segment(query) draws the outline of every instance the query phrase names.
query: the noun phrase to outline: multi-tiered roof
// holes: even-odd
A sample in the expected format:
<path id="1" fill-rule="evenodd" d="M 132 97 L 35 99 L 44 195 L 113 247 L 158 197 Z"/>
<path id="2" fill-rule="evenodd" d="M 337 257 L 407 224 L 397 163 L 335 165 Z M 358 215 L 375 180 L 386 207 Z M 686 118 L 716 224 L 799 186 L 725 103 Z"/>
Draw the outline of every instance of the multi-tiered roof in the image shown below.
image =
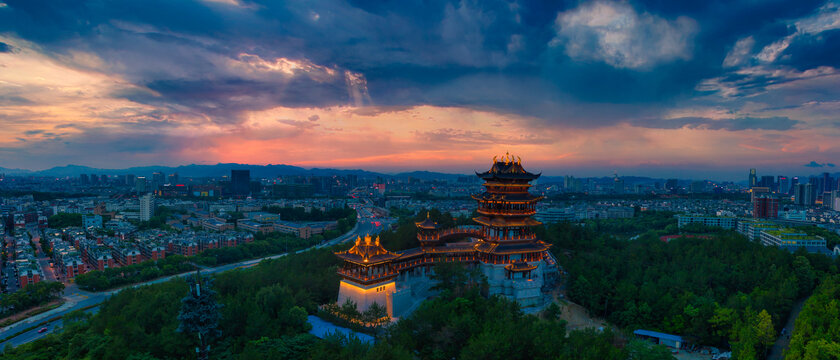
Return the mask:
<path id="1" fill-rule="evenodd" d="M 521 166 L 521 159 L 508 154 L 500 159 L 494 158 L 494 163 L 489 171 L 476 174 L 484 180 L 486 191 L 473 197 L 478 203 L 478 210 L 479 216 L 473 220 L 485 227 L 488 232 L 488 236 L 485 240 L 490 242 L 509 241 L 529 241 L 535 239 L 529 228 L 542 223 L 531 218 L 536 212 L 536 203 L 544 197 L 531 194 L 528 190 L 531 186 L 530 182 L 538 178 L 541 174 L 534 174 L 527 171 Z"/>

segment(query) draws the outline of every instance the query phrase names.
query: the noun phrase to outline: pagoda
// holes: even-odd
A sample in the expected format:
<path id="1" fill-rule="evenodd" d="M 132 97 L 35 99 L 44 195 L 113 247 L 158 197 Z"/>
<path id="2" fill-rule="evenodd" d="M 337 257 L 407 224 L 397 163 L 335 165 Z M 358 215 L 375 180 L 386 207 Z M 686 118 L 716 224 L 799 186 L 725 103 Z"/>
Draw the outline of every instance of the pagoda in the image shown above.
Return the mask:
<path id="1" fill-rule="evenodd" d="M 394 261 L 398 259 L 401 255 L 386 250 L 380 244 L 378 235 L 374 240 L 369 234 L 363 238 L 357 237 L 354 246 L 346 251 L 336 253 L 337 257 L 343 260 L 343 264 L 337 271 L 341 278 L 339 291 L 338 304 L 342 305 L 348 299 L 354 302 L 360 312 L 366 310 L 375 302 L 382 306 L 387 308 L 389 316 L 393 316 L 390 295 L 395 290 L 395 279 L 399 273 L 393 266 Z"/>
<path id="2" fill-rule="evenodd" d="M 461 226 L 443 229 L 426 214 L 426 219 L 415 223 L 420 247 L 395 253 L 388 251 L 381 246 L 378 238 L 358 238 L 351 249 L 335 254 L 344 262 L 337 272 L 341 277 L 338 302 L 341 306 L 347 299 L 352 300 L 360 311 L 364 311 L 375 302 L 385 306 L 392 318 L 402 316 L 424 298 L 433 295 L 431 275 L 437 263 L 456 262 L 479 269 L 486 276 L 489 295 L 502 295 L 520 303 L 523 308 L 539 309 L 545 303 L 542 289 L 558 272 L 556 262 L 548 250 L 550 245 L 537 238 L 532 227 L 542 224 L 532 218 L 536 211 L 536 205 L 543 197 L 529 193 L 531 182 L 539 178 L 540 174 L 530 173 L 523 168 L 520 158 L 506 154 L 501 157 L 495 157 L 490 170 L 475 174 L 484 181 L 484 192 L 471 196 L 478 202 L 477 215 L 473 220 L 478 226 Z"/>
<path id="3" fill-rule="evenodd" d="M 477 217 L 472 219 L 482 227 L 482 234 L 475 247 L 491 286 L 491 293 L 498 293 L 510 296 L 526 305 L 539 300 L 530 298 L 538 295 L 543 282 L 539 265 L 544 260 L 554 262 L 547 259 L 549 245 L 537 238 L 532 227 L 542 224 L 531 217 L 536 214 L 536 204 L 544 197 L 531 194 L 529 190 L 532 181 L 537 179 L 541 175 L 528 172 L 523 168 L 520 157 L 508 155 L 494 158 L 493 164 L 488 171 L 476 174 L 484 183 L 485 191 L 472 197 L 478 202 Z"/>

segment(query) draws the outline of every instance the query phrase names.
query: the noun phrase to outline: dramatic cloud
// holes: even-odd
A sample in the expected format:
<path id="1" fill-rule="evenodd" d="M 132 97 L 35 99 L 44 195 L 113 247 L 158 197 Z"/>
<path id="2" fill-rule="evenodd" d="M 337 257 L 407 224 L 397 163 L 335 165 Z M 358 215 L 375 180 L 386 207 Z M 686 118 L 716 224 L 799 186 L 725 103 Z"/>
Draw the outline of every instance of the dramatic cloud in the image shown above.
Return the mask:
<path id="1" fill-rule="evenodd" d="M 511 150 L 545 171 L 609 173 L 613 168 L 700 174 L 743 174 L 742 168 L 764 166 L 778 172 L 803 170 L 812 159 L 824 164 L 840 156 L 840 71 L 840 8 L 835 0 L 698 2 L 626 1 L 573 2 L 569 1 L 445 0 L 391 2 L 228 0 L 71 1 L 4 0 L 0 9 L 0 166 L 41 168 L 75 162 L 104 167 L 225 161 L 376 168 L 382 170 L 428 168 L 467 172 L 493 154 Z"/>
<path id="2" fill-rule="evenodd" d="M 738 40 L 732 49 L 727 55 L 723 62 L 723 67 L 732 67 L 746 64 L 749 59 L 752 49 L 755 43 L 753 36 L 748 36 L 748 37 Z"/>
<path id="3" fill-rule="evenodd" d="M 715 119 L 695 117 L 684 117 L 680 118 L 660 119 L 647 120 L 645 119 L 634 120 L 632 124 L 638 126 L 651 128 L 670 129 L 678 129 L 682 128 L 697 129 L 720 130 L 734 131 L 749 130 L 788 130 L 793 128 L 796 124 L 801 122 L 785 117 L 771 117 L 765 118 L 747 117 L 723 119 Z"/>
<path id="4" fill-rule="evenodd" d="M 835 164 L 831 163 L 819 163 L 815 161 L 811 161 L 810 163 L 803 165 L 806 167 L 816 168 L 829 167 L 835 167 Z"/>
<path id="5" fill-rule="evenodd" d="M 692 55 L 692 41 L 697 29 L 697 23 L 690 18 L 681 16 L 671 21 L 646 13 L 638 13 L 627 3 L 597 1 L 583 4 L 578 8 L 559 14 L 556 21 L 557 36 L 551 43 L 556 46 L 564 46 L 566 54 L 575 59 L 603 61 L 615 67 L 636 69 L 649 67 L 678 59 L 690 59 Z"/>

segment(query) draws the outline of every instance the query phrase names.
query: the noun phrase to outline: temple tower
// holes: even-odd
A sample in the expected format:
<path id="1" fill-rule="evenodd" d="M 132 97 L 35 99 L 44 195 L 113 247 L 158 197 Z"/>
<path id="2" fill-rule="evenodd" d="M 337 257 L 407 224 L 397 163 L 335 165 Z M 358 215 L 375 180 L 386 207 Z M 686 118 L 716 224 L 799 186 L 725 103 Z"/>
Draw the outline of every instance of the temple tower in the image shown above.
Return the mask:
<path id="1" fill-rule="evenodd" d="M 394 267 L 392 262 L 400 257 L 400 255 L 386 250 L 379 244 L 379 237 L 372 239 L 369 234 L 363 239 L 358 236 L 353 247 L 347 251 L 335 253 L 344 262 L 337 272 L 341 277 L 338 300 L 338 306 L 342 305 L 349 299 L 355 303 L 359 312 L 364 312 L 375 302 L 387 309 L 389 316 L 394 317 L 391 295 L 396 291 L 395 280 L 399 273 Z"/>
<path id="2" fill-rule="evenodd" d="M 482 263 L 493 293 L 503 294 L 520 302 L 523 306 L 538 305 L 542 301 L 540 292 L 543 282 L 543 271 L 544 258 L 549 256 L 547 252 L 549 245 L 537 238 L 531 227 L 542 224 L 532 218 L 536 211 L 536 203 L 544 197 L 529 193 L 530 183 L 541 175 L 525 171 L 519 158 L 507 154 L 500 159 L 495 158 L 490 170 L 476 175 L 484 180 L 485 192 L 472 196 L 478 203 L 478 216 L 472 220 L 481 225 L 483 235 L 476 246 L 479 259 Z"/>

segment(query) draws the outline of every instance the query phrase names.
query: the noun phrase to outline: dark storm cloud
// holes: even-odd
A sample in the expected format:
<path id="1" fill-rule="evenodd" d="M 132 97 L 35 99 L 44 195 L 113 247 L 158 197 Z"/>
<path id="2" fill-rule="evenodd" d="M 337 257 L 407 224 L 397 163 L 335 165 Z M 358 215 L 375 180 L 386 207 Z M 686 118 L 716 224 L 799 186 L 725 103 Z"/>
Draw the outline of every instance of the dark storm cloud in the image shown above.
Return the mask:
<path id="1" fill-rule="evenodd" d="M 734 131 L 749 130 L 788 130 L 793 128 L 797 124 L 802 122 L 785 117 L 770 117 L 764 118 L 750 117 L 746 117 L 727 119 L 713 119 L 698 117 L 681 117 L 683 118 L 665 119 L 639 119 L 629 122 L 634 126 L 663 129 L 696 128 L 701 129 Z"/>
<path id="2" fill-rule="evenodd" d="M 811 161 L 810 163 L 803 165 L 806 167 L 816 168 L 829 167 L 835 167 L 835 164 L 831 163 L 819 163 L 815 161 Z"/>
<path id="3" fill-rule="evenodd" d="M 422 105 L 461 106 L 534 116 L 541 120 L 583 127 L 607 126 L 628 118 L 654 119 L 659 111 L 699 94 L 722 93 L 723 87 L 696 87 L 705 79 L 715 79 L 739 96 L 752 95 L 787 79 L 770 74 L 740 74 L 721 65 L 736 42 L 749 36 L 754 45 L 744 64 L 753 64 L 755 52 L 793 32 L 791 21 L 815 14 L 824 1 L 710 2 L 638 1 L 605 4 L 622 10 L 621 15 L 636 19 L 631 44 L 621 43 L 614 48 L 602 48 L 597 38 L 602 30 L 569 21 L 574 15 L 588 16 L 586 7 L 575 1 L 510 2 L 506 1 L 419 1 L 380 2 L 331 0 L 319 1 L 242 1 L 242 6 L 196 1 L 84 1 L 8 0 L 8 7 L 0 10 L 0 32 L 9 32 L 37 44 L 52 57 L 61 58 L 73 50 L 88 52 L 101 58 L 105 66 L 94 69 L 123 77 L 141 88 L 114 94 L 143 104 L 206 115 L 214 122 L 240 122 L 242 112 L 279 106 L 314 107 L 371 102 L 357 96 L 341 75 L 327 80 L 302 75 L 284 79 L 276 76 L 247 76 L 230 68 L 246 52 L 269 62 L 277 58 L 308 61 L 337 71 L 363 74 L 373 104 L 384 107 Z M 798 69 L 822 65 L 838 65 L 837 32 L 798 36 L 778 61 Z M 796 121 L 742 119 L 738 121 L 718 122 L 687 121 L 682 125 L 730 130 L 791 128 Z M 664 30 L 683 30 L 681 38 L 663 38 Z M 659 53 L 662 43 L 678 43 L 673 52 Z"/>

